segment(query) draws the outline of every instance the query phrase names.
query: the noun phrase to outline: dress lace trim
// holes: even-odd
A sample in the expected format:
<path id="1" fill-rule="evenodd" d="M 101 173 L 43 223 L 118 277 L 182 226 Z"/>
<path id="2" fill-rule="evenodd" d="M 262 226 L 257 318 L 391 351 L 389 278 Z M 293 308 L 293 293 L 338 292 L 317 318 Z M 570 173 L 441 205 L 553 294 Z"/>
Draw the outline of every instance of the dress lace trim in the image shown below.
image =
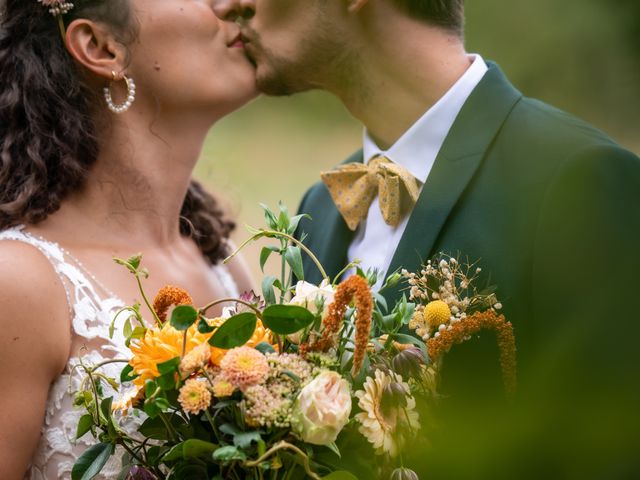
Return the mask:
<path id="1" fill-rule="evenodd" d="M 31 234 L 21 226 L 0 232 L 0 240 L 12 240 L 28 244 L 38 249 L 49 261 L 64 286 L 69 306 L 71 322 L 71 333 L 75 338 L 80 337 L 86 348 L 86 353 L 81 354 L 84 364 L 95 364 L 114 358 L 129 358 L 130 352 L 126 347 L 121 329 L 116 328 L 113 337 L 109 339 L 109 326 L 116 312 L 126 304 L 122 300 L 106 292 L 104 298 L 97 292 L 97 287 L 79 262 L 70 256 L 57 244 Z M 93 441 L 89 434 L 79 440 L 75 439 L 77 423 L 82 414 L 81 410 L 73 407 L 72 392 L 79 390 L 81 375 L 74 373 L 81 359 L 76 356 L 69 358 L 65 371 L 51 386 L 47 402 L 42 435 L 25 480 L 70 479 L 73 464 Z M 224 266 L 213 266 L 214 271 L 229 296 L 237 297 L 239 292 L 232 276 Z M 94 479 L 103 480 L 118 478 L 120 470 L 119 455 L 114 455 L 100 474 Z M 121 364 L 108 364 L 102 371 L 106 376 L 118 378 Z M 122 427 L 134 432 L 143 419 L 128 416 Z"/>

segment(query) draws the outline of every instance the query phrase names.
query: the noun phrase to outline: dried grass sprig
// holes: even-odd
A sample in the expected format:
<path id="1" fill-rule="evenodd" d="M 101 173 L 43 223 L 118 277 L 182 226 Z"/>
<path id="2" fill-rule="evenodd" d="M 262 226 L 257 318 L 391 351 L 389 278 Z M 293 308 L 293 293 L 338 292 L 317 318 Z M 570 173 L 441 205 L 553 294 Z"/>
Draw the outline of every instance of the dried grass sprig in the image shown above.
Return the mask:
<path id="1" fill-rule="evenodd" d="M 447 352 L 455 345 L 462 343 L 472 336 L 483 330 L 491 330 L 495 332 L 500 353 L 500 362 L 505 389 L 509 395 L 514 395 L 516 388 L 517 379 L 516 370 L 516 347 L 512 324 L 506 321 L 505 316 L 497 314 L 493 309 L 482 312 L 476 312 L 465 319 L 453 325 L 449 329 L 443 330 L 437 338 L 432 338 L 427 341 L 427 345 L 430 358 L 435 362 L 440 357 Z"/>
<path id="2" fill-rule="evenodd" d="M 339 284 L 337 287 L 333 302 L 328 306 L 328 312 L 323 321 L 323 329 L 321 337 L 314 343 L 305 347 L 302 351 L 326 351 L 335 344 L 335 338 L 341 327 L 345 313 L 351 302 L 355 300 L 356 311 L 355 328 L 355 343 L 352 373 L 355 377 L 360 370 L 364 360 L 369 339 L 372 321 L 373 303 L 371 292 L 367 280 L 357 275 L 353 275 Z"/>

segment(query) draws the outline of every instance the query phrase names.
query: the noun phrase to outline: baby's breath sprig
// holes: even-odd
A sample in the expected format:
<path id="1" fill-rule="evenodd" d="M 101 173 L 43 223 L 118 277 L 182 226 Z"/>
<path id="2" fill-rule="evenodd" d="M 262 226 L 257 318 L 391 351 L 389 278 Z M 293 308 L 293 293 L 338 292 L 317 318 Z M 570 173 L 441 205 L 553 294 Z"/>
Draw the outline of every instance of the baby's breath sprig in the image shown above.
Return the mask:
<path id="1" fill-rule="evenodd" d="M 502 307 L 492 289 L 479 290 L 476 284 L 479 280 L 482 271 L 477 262 L 461 261 L 452 256 L 441 254 L 436 259 L 428 261 L 419 272 L 409 272 L 403 269 L 402 274 L 407 281 L 409 288 L 410 300 L 416 302 L 418 306 L 409 326 L 425 341 L 433 336 L 438 337 L 440 333 L 466 318 L 472 313 L 489 309 L 500 310 Z"/>

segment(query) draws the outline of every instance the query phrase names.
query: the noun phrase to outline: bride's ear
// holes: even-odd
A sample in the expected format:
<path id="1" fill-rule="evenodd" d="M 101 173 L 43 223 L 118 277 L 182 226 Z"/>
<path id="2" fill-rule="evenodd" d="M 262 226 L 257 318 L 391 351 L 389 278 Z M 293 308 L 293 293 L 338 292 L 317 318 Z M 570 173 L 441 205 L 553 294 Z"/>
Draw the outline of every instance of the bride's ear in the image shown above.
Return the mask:
<path id="1" fill-rule="evenodd" d="M 122 72 L 126 66 L 127 53 L 126 47 L 116 40 L 114 36 L 104 25 L 85 19 L 78 19 L 71 22 L 66 30 L 66 42 L 68 51 L 77 62 L 98 77 L 112 79 L 112 72 Z"/>
<path id="2" fill-rule="evenodd" d="M 348 11 L 351 13 L 356 13 L 360 11 L 363 7 L 369 3 L 369 1 L 367 0 L 348 0 Z"/>

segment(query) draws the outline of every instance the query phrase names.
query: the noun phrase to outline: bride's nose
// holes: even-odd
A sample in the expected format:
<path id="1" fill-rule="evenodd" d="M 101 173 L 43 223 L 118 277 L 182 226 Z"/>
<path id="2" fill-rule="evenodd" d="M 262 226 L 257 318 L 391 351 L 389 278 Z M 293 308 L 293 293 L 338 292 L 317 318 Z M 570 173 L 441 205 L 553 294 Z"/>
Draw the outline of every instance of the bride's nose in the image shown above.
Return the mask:
<path id="1" fill-rule="evenodd" d="M 213 7 L 216 14 L 221 20 L 234 21 L 239 18 L 248 19 L 252 17 L 255 13 L 255 0 L 213 0 Z"/>

